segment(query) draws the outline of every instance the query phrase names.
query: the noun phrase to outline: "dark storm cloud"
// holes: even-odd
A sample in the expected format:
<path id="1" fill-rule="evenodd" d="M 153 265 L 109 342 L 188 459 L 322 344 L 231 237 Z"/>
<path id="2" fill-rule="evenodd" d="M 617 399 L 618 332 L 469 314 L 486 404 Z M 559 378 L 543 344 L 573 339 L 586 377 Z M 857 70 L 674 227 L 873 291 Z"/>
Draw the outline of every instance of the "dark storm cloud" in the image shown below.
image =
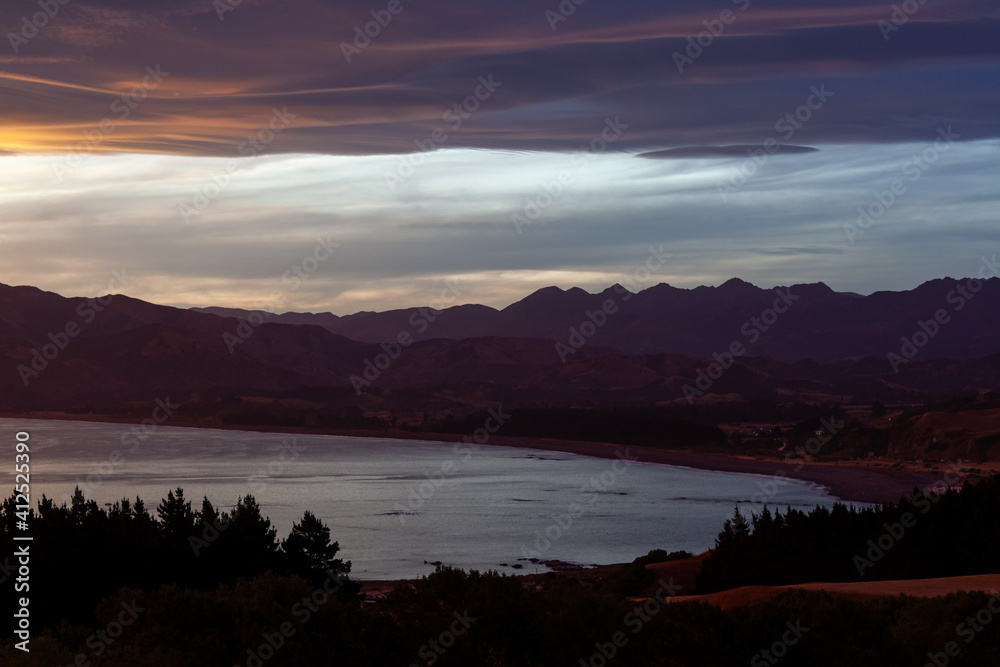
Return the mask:
<path id="1" fill-rule="evenodd" d="M 796 138 L 809 144 L 918 141 L 944 124 L 962 128 L 963 140 L 1000 136 L 1000 40 L 1000 13 L 995 2 L 926 3 L 890 33 L 877 22 L 891 20 L 892 8 L 884 3 L 784 2 L 586 2 L 561 21 L 557 2 L 442 2 L 399 0 L 398 11 L 367 45 L 355 33 L 390 4 L 310 0 L 176 1 L 71 0 L 34 33 L 24 24 L 40 11 L 38 3 L 19 0 L 0 8 L 0 121 L 0 152 L 65 152 L 105 118 L 115 121 L 94 151 L 151 152 L 232 156 L 240 142 L 265 127 L 274 108 L 288 108 L 296 122 L 267 147 L 270 152 L 365 154 L 408 152 L 438 127 L 448 136 L 436 145 L 515 150 L 574 150 L 600 133 L 604 117 L 617 115 L 630 126 L 614 149 L 646 152 L 693 145 L 758 144 L 775 134 L 775 124 L 806 102 L 812 86 L 827 85 L 835 96 L 812 116 Z M 158 66 L 170 76 L 132 102 L 124 119 L 111 105 L 140 86 L 148 68 Z M 733 18 L 699 53 L 689 43 L 725 12 Z M 480 77 L 501 84 L 483 100 Z M 679 70 L 674 53 L 698 53 Z"/>

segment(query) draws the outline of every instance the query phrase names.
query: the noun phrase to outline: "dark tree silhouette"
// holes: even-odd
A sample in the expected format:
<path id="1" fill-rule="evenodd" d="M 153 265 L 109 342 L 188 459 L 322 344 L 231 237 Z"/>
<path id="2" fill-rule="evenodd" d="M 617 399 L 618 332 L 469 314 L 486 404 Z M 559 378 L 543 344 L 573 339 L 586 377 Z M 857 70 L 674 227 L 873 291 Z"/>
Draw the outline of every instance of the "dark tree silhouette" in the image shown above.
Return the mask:
<path id="1" fill-rule="evenodd" d="M 331 541 L 330 529 L 310 511 L 306 510 L 301 521 L 293 524 L 292 531 L 281 547 L 288 557 L 290 565 L 295 569 L 302 571 L 311 571 L 318 577 L 325 577 L 327 572 L 349 572 L 351 564 L 335 557 L 339 550 L 339 544 Z"/>
<path id="2" fill-rule="evenodd" d="M 746 539 L 750 534 L 750 526 L 746 519 L 740 511 L 737 504 L 734 508 L 734 516 L 724 522 L 722 532 L 717 536 L 716 543 L 716 549 L 727 549 L 733 547 L 740 542 Z"/>
<path id="3" fill-rule="evenodd" d="M 157 509 L 157 514 L 166 536 L 169 540 L 181 542 L 186 546 L 187 538 L 195 531 L 195 518 L 190 501 L 185 501 L 183 489 L 178 487 L 175 492 L 168 491 L 167 499 L 163 499 Z"/>

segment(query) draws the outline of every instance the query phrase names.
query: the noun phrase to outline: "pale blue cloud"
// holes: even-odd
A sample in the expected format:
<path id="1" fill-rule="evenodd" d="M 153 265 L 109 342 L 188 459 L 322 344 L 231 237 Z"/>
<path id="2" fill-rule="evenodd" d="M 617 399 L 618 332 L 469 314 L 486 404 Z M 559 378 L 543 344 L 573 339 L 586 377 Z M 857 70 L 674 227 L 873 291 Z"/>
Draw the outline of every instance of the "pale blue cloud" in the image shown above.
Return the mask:
<path id="1" fill-rule="evenodd" d="M 684 287 L 720 283 L 735 275 L 763 286 L 822 280 L 838 290 L 866 293 L 880 289 L 907 289 L 934 277 L 973 275 L 981 255 L 1000 251 L 1000 228 L 996 225 L 998 140 L 952 144 L 852 245 L 843 227 L 856 222 L 858 207 L 868 207 L 933 140 L 924 143 L 823 146 L 821 151 L 766 161 L 740 188 L 723 199 L 718 189 L 746 160 L 640 160 L 626 153 L 603 153 L 576 172 L 573 154 L 452 150 L 433 153 L 395 193 L 386 188 L 383 174 L 397 165 L 399 156 L 352 157 L 289 155 L 260 158 L 234 174 L 226 189 L 186 225 L 178 209 L 226 166 L 223 159 L 153 156 L 91 157 L 60 184 L 52 178 L 52 157 L 0 157 L 1 280 L 9 284 L 31 284 L 66 294 L 99 293 L 111 269 L 127 265 L 137 277 L 125 292 L 139 298 L 179 305 L 251 305 L 277 290 L 287 293 L 289 308 L 348 313 L 363 309 L 384 309 L 430 302 L 443 280 L 458 276 L 465 286 L 461 300 L 503 306 L 547 284 L 601 290 L 645 260 L 651 245 L 674 255 L 653 279 Z M 309 254 L 321 237 L 342 244 L 336 254 L 293 291 L 282 280 L 283 274 Z M 557 198 L 518 234 L 511 217 L 566 172 L 572 176 Z"/>

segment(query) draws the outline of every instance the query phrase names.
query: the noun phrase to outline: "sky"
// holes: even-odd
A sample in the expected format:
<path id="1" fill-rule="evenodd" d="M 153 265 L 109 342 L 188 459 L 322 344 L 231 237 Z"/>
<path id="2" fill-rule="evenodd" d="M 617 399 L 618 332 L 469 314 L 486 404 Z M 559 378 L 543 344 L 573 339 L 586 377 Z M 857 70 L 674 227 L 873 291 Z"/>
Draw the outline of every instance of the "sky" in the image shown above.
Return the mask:
<path id="1" fill-rule="evenodd" d="M 8 0 L 0 15 L 0 283 L 35 286 L 73 297 L 115 292 L 163 304 L 349 312 L 432 304 L 449 288 L 459 301 L 503 307 L 546 285 L 599 291 L 617 282 L 637 290 L 662 282 L 681 287 L 716 285 L 736 276 L 764 287 L 822 281 L 839 291 L 908 290 L 931 278 L 972 276 L 1000 247 L 1000 2 L 973 0 L 889 3 L 773 0 L 678 2 L 629 0 L 483 1 L 156 0 Z"/>

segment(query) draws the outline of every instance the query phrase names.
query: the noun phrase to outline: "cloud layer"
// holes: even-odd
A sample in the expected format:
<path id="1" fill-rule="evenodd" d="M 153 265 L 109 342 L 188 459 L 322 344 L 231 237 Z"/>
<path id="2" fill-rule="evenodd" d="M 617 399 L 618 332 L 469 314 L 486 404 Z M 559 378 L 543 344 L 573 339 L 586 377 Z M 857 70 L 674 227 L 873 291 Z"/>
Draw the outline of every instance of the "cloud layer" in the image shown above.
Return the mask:
<path id="1" fill-rule="evenodd" d="M 886 4 L 741 0 L 713 5 L 691 2 L 558 3 L 469 1 L 461 4 L 406 0 L 376 4 L 314 0 L 169 1 L 141 8 L 124 1 L 72 0 L 33 32 L 40 4 L 17 0 L 0 9 L 6 52 L 0 56 L 0 151 L 21 152 L 68 151 L 107 117 L 114 125 L 90 151 L 234 156 L 238 145 L 265 128 L 275 106 L 295 114 L 295 123 L 268 147 L 270 151 L 350 155 L 410 152 L 439 127 L 448 137 L 432 146 L 525 150 L 572 150 L 593 138 L 606 115 L 620 116 L 630 127 L 616 149 L 637 151 L 696 145 L 756 144 L 775 134 L 775 123 L 807 102 L 811 86 L 826 85 L 835 96 L 798 132 L 794 140 L 816 144 L 919 141 L 943 122 L 962 127 L 966 140 L 996 137 L 1000 128 L 1000 40 L 1000 8 L 995 2 L 974 0 L 922 4 L 897 27 Z M 499 86 L 484 100 L 479 77 L 491 77 Z M 147 67 L 170 74 L 151 89 Z"/>
<path id="2" fill-rule="evenodd" d="M 136 278 L 124 292 L 160 303 L 254 307 L 281 295 L 287 308 L 347 312 L 431 303 L 445 280 L 459 280 L 463 301 L 503 306 L 547 284 L 598 290 L 633 277 L 653 246 L 674 254 L 670 265 L 647 280 L 691 287 L 739 276 L 763 286 L 823 280 L 838 290 L 906 289 L 934 277 L 971 275 L 1000 245 L 996 223 L 1000 101 L 1000 6 L 993 0 L 897 3 L 784 0 L 531 2 L 441 1 L 217 0 L 10 0 L 0 10 L 0 282 L 40 286 L 69 295 L 102 293 L 112 270 L 127 267 Z M 304 277 L 296 276 L 326 241 L 340 246 Z"/>
<path id="3" fill-rule="evenodd" d="M 577 164 L 580 154 L 444 151 L 432 155 L 394 194 L 385 189 L 384 174 L 395 172 L 404 156 L 267 156 L 234 174 L 222 193 L 186 223 L 178 208 L 225 171 L 226 159 L 173 156 L 91 156 L 57 184 L 51 157 L 0 158 L 0 198 L 4 212 L 0 245 L 3 282 L 38 285 L 70 296 L 105 293 L 112 270 L 124 267 L 136 278 L 124 292 L 142 299 L 179 305 L 257 307 L 282 294 L 273 308 L 347 313 L 432 303 L 449 279 L 461 285 L 461 300 L 502 307 L 548 284 L 599 291 L 616 282 L 640 288 L 663 282 L 684 287 L 717 284 L 736 275 L 762 286 L 824 281 L 836 290 L 868 293 L 880 289 L 909 289 L 932 277 L 975 275 L 983 257 L 1000 253 L 1000 228 L 995 224 L 1000 195 L 994 183 L 999 140 L 952 144 L 914 181 L 906 166 L 935 144 L 927 142 L 883 147 L 878 151 L 852 144 L 768 161 L 725 199 L 719 190 L 754 162 L 748 158 L 644 160 L 610 152 Z M 529 204 L 542 202 L 562 172 L 570 175 L 561 192 L 519 231 L 511 215 L 530 215 Z M 887 198 L 896 179 L 906 189 L 857 235 L 859 209 L 877 211 L 877 197 Z M 651 276 L 640 269 L 654 247 L 673 256 Z M 310 260 L 325 241 L 340 245 L 320 263 Z M 308 275 L 296 281 L 296 267 Z"/>

